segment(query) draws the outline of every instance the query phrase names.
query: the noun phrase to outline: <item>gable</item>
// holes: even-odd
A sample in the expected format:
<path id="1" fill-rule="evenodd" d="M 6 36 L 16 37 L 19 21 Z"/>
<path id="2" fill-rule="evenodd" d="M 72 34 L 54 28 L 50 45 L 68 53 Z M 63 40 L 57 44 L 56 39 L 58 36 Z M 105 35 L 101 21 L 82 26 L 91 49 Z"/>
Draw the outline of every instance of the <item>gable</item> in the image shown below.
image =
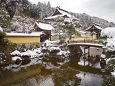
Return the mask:
<path id="1" fill-rule="evenodd" d="M 56 10 L 52 16 L 58 15 L 62 15 L 61 14 L 57 8 Z"/>

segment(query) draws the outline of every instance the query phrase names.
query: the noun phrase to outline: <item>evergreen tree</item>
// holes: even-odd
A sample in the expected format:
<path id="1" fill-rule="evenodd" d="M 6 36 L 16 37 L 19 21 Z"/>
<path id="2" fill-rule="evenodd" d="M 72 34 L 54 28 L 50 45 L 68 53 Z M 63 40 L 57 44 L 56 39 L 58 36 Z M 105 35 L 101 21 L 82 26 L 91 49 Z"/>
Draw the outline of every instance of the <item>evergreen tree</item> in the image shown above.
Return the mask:
<path id="1" fill-rule="evenodd" d="M 32 14 L 30 12 L 32 5 L 28 0 L 22 0 L 22 4 L 23 12 L 25 15 L 30 16 Z"/>
<path id="2" fill-rule="evenodd" d="M 0 4 L 0 25 L 2 28 L 6 28 L 10 26 L 10 17 L 7 11 L 4 6 Z"/>
<path id="3" fill-rule="evenodd" d="M 31 16 L 31 17 L 35 18 L 39 18 L 40 12 L 40 8 L 36 6 L 38 5 L 34 4 L 33 4 L 30 10 Z"/>

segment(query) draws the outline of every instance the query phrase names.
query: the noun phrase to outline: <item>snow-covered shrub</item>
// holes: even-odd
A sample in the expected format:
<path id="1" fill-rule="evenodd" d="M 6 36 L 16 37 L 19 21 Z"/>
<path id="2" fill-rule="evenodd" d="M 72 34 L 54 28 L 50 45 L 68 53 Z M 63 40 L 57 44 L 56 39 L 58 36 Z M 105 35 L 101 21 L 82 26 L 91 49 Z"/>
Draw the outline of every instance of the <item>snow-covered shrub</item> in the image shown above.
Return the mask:
<path id="1" fill-rule="evenodd" d="M 18 51 L 16 50 L 11 53 L 9 53 L 13 56 L 21 56 L 21 53 Z"/>
<path id="2" fill-rule="evenodd" d="M 115 86 L 115 59 L 111 59 L 107 62 L 106 69 L 108 72 L 110 74 L 105 77 L 104 78 L 102 85 L 103 86 Z"/>
<path id="3" fill-rule="evenodd" d="M 115 77 L 110 75 L 111 76 L 108 76 L 104 77 L 104 79 L 102 85 L 103 86 L 115 86 Z"/>
<path id="4" fill-rule="evenodd" d="M 115 27 L 109 27 L 107 28 L 106 28 L 101 31 L 101 35 L 102 37 L 106 37 L 110 38 L 115 37 Z"/>
<path id="5" fill-rule="evenodd" d="M 115 27 L 110 27 L 103 29 L 101 32 L 101 36 L 105 38 L 106 38 L 106 43 L 107 41 L 106 47 L 107 45 L 108 49 L 114 51 L 115 49 Z"/>
<path id="6" fill-rule="evenodd" d="M 7 37 L 6 39 L 6 34 L 5 33 L 0 31 L 0 53 L 5 54 L 1 57 L 0 58 L 1 59 L 5 62 L 4 63 L 8 62 L 6 63 L 11 62 L 11 57 L 9 53 L 14 50 L 16 45 L 8 41 Z"/>
<path id="7" fill-rule="evenodd" d="M 21 33 L 21 32 L 26 33 L 31 33 L 32 31 L 33 29 L 34 31 L 34 19 L 27 17 L 18 16 L 14 16 L 11 22 L 11 31 L 13 31 Z"/>

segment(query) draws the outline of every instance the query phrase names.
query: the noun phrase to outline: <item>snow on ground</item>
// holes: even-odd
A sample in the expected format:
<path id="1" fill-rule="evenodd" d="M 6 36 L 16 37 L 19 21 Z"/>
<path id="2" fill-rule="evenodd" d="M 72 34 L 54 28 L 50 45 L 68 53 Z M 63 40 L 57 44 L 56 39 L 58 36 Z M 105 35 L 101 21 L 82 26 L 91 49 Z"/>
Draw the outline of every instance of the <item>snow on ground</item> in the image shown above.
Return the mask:
<path id="1" fill-rule="evenodd" d="M 58 47 L 49 47 L 48 49 L 49 51 L 58 50 L 60 51 L 61 49 Z"/>
<path id="2" fill-rule="evenodd" d="M 44 46 L 51 46 L 55 44 L 61 42 L 58 40 L 54 41 L 46 40 L 43 45 Z"/>
<path id="3" fill-rule="evenodd" d="M 112 74 L 110 75 L 113 75 L 115 78 L 115 71 L 110 73 Z"/>
<path id="4" fill-rule="evenodd" d="M 16 61 L 17 59 L 22 60 L 21 57 L 16 56 L 11 58 L 13 59 L 11 60 Z"/>
<path id="5" fill-rule="evenodd" d="M 9 54 L 16 56 L 15 55 L 21 56 L 19 55 L 21 55 L 20 51 L 16 50 L 13 52 Z"/>
<path id="6" fill-rule="evenodd" d="M 32 50 L 27 50 L 26 52 L 22 52 L 21 55 L 22 56 L 30 56 L 30 58 L 33 58 L 38 56 L 38 53 Z"/>
<path id="7" fill-rule="evenodd" d="M 68 51 L 61 51 L 56 54 L 61 56 L 62 55 L 63 55 L 67 57 L 70 52 Z"/>
<path id="8" fill-rule="evenodd" d="M 105 60 L 106 56 L 107 55 L 102 54 L 101 53 L 101 58 L 104 58 Z"/>
<path id="9" fill-rule="evenodd" d="M 17 71 L 21 68 L 23 67 L 27 67 L 31 65 L 39 64 L 43 64 L 46 65 L 46 63 L 42 62 L 42 60 L 44 57 L 42 56 L 46 53 L 42 53 L 42 50 L 45 49 L 50 50 L 48 51 L 59 50 L 59 53 L 56 54 L 60 56 L 60 55 L 64 55 L 62 56 L 67 57 L 69 53 L 69 51 L 62 51 L 61 48 L 56 46 L 57 47 L 53 46 L 54 44 L 60 42 L 58 41 L 52 41 L 46 40 L 42 46 L 42 47 L 30 50 L 24 51 L 25 52 L 21 52 L 17 50 L 13 51 L 15 52 L 9 53 L 13 56 L 15 57 L 12 57 L 12 60 L 15 61 L 18 59 L 22 60 L 21 57 L 26 56 L 30 57 L 31 62 L 29 64 L 25 65 L 18 65 L 12 64 L 6 67 L 6 69 L 10 69 L 14 70 L 12 71 Z M 52 66 L 50 65 L 48 66 L 47 64 L 47 67 Z M 14 69 L 11 68 L 17 68 L 15 69 Z"/>
<path id="10" fill-rule="evenodd" d="M 3 32 L 3 30 L 0 26 L 0 31 Z"/>

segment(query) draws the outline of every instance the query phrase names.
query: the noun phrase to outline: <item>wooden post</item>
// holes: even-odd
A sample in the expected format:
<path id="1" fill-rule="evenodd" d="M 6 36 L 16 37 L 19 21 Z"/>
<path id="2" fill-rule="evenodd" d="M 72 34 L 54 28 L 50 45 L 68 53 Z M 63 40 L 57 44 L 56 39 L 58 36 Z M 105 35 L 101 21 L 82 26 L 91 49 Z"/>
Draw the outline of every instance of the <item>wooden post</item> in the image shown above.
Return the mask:
<path id="1" fill-rule="evenodd" d="M 84 42 L 85 44 L 85 40 L 84 38 Z"/>
<path id="2" fill-rule="evenodd" d="M 86 60 L 85 55 L 85 46 L 84 49 L 84 67 L 85 65 L 85 58 Z"/>
<path id="3" fill-rule="evenodd" d="M 89 66 L 90 56 L 90 46 L 88 46 L 88 64 Z"/>

